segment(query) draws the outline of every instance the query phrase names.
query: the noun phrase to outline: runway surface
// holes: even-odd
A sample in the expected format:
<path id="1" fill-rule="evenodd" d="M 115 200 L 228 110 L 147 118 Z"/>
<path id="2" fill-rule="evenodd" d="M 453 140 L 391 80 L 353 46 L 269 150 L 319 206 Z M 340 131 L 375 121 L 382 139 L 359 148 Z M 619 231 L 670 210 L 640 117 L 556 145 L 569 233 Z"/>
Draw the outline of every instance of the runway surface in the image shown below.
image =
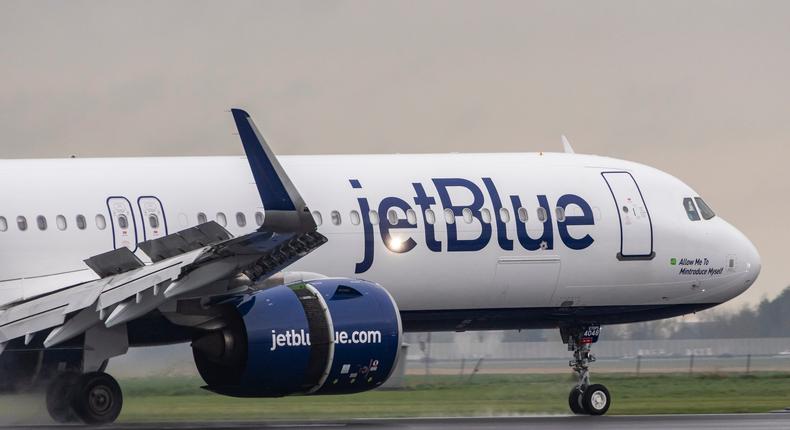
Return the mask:
<path id="1" fill-rule="evenodd" d="M 451 428 L 455 430 L 500 429 L 548 429 L 552 430 L 565 429 L 619 429 L 658 430 L 673 429 L 678 430 L 731 429 L 790 430 L 790 411 L 783 413 L 756 414 L 624 416 L 583 417 L 579 416 L 543 416 L 480 418 L 431 418 L 409 419 L 365 419 L 345 421 L 259 422 L 190 422 L 168 423 L 120 423 L 102 428 L 143 430 L 148 429 L 170 429 L 174 430 L 191 429 L 283 429 L 293 428 L 330 429 L 347 428 L 351 430 L 384 429 L 434 430 Z M 14 428 L 36 429 L 79 428 L 79 426 L 57 426 L 23 426 Z"/>

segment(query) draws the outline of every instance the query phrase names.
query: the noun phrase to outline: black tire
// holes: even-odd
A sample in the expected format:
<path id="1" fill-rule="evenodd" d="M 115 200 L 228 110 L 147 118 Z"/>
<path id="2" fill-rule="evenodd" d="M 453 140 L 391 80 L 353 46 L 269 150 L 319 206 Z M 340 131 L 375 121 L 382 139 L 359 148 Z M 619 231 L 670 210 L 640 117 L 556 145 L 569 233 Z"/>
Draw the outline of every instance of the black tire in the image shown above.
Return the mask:
<path id="1" fill-rule="evenodd" d="M 79 418 L 74 411 L 72 407 L 72 397 L 80 375 L 73 372 L 66 372 L 57 375 L 50 383 L 47 388 L 46 397 L 46 405 L 48 413 L 53 420 L 58 423 L 71 423 L 78 422 Z"/>
<path id="2" fill-rule="evenodd" d="M 582 404 L 586 413 L 593 415 L 602 415 L 606 413 L 611 405 L 611 397 L 606 387 L 600 384 L 592 384 L 585 389 L 582 398 Z"/>
<path id="3" fill-rule="evenodd" d="M 92 372 L 80 376 L 78 383 L 72 396 L 72 407 L 77 415 L 84 423 L 92 425 L 108 424 L 114 422 L 121 412 L 123 401 L 121 389 L 116 380 L 106 373 L 98 372 Z"/>
<path id="4" fill-rule="evenodd" d="M 582 399 L 583 391 L 581 387 L 575 386 L 570 392 L 568 401 L 571 412 L 577 415 L 585 415 L 586 412 L 582 404 Z"/>

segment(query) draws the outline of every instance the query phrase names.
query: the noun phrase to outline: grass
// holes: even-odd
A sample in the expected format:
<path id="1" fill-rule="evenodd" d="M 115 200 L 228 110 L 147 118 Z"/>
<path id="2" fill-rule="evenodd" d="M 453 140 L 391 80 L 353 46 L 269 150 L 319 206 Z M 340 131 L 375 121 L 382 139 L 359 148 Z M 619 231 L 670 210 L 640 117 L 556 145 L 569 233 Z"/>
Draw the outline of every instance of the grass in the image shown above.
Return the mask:
<path id="1" fill-rule="evenodd" d="M 272 399 L 242 399 L 219 396 L 200 389 L 203 382 L 196 378 L 136 379 L 120 381 L 125 394 L 125 405 L 120 420 L 131 421 L 325 419 L 338 419 L 380 417 L 471 416 L 533 414 L 567 414 L 567 394 L 574 381 L 568 375 L 477 375 L 472 378 L 453 376 L 408 376 L 404 390 L 377 391 L 343 396 L 291 397 Z M 764 412 L 790 407 L 790 373 L 760 373 L 749 375 L 705 374 L 700 375 L 668 374 L 639 376 L 595 373 L 593 382 L 606 384 L 614 398 L 609 414 L 719 413 Z"/>

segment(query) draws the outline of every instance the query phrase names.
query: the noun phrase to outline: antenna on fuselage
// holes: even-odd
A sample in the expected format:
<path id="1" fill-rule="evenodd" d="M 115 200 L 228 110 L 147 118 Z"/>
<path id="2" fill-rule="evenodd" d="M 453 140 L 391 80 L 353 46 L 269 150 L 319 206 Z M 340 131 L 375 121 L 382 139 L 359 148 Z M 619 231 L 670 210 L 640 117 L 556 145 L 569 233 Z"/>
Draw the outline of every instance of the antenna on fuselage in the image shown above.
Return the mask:
<path id="1" fill-rule="evenodd" d="M 563 146 L 564 152 L 567 153 L 574 154 L 575 152 L 570 143 L 564 134 L 562 136 L 561 134 L 561 139 Z"/>

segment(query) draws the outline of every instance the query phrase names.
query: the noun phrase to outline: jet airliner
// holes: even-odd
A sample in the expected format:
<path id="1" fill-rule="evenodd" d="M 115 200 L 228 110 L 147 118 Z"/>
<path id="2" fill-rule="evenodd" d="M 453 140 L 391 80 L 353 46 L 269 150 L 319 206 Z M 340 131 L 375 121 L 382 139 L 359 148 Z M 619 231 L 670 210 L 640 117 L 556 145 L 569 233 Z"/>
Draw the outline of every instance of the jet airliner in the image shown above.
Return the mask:
<path id="1" fill-rule="evenodd" d="M 761 269 L 759 253 L 743 234 L 716 214 L 693 189 L 667 173 L 633 162 L 573 153 L 566 141 L 566 153 L 304 156 L 276 157 L 245 111 L 232 109 L 246 157 L 1 160 L 0 219 L 0 391 L 12 392 L 46 384 L 48 412 L 56 422 L 110 423 L 118 417 L 124 400 L 118 383 L 104 371 L 108 361 L 134 347 L 190 342 L 198 371 L 212 392 L 239 397 L 345 394 L 375 389 L 387 380 L 398 359 L 403 332 L 554 328 L 568 345 L 577 382 L 567 400 L 573 414 L 602 415 L 610 408 L 612 396 L 605 386 L 591 383 L 589 368 L 601 326 L 667 318 L 707 309 L 736 297 L 753 284 Z"/>

